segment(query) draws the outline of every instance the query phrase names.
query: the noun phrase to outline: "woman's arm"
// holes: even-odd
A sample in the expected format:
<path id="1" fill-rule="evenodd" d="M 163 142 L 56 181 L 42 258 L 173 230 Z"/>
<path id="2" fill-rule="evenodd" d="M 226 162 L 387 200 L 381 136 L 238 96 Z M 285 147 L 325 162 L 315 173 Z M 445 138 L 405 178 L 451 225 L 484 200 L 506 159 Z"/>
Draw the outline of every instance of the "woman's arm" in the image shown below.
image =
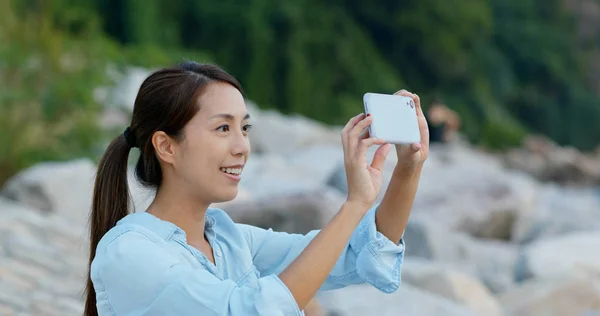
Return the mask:
<path id="1" fill-rule="evenodd" d="M 315 236 L 298 257 L 284 270 L 279 275 L 280 279 L 287 285 L 295 298 L 298 305 L 302 308 L 304 308 L 323 284 L 338 260 L 338 259 L 347 246 L 352 234 L 366 212 L 365 206 L 349 202 L 343 205 L 341 209 L 325 227 Z"/>
<path id="2" fill-rule="evenodd" d="M 376 222 L 377 230 L 393 242 L 397 244 L 403 236 L 409 217 L 418 186 L 422 166 L 397 166 L 393 174 L 382 201 L 376 213 Z"/>
<path id="3" fill-rule="evenodd" d="M 421 139 L 419 143 L 408 145 L 396 145 L 396 150 L 398 158 L 398 162 L 394 170 L 392 177 L 376 215 L 376 222 L 378 231 L 395 243 L 398 243 L 402 237 L 408 221 L 416 193 L 423 164 L 428 157 L 429 149 L 429 132 L 426 119 L 421 107 L 420 99 L 417 95 L 404 90 L 400 90 L 395 94 L 410 97 L 414 100 L 416 107 L 416 112 Z"/>
<path id="4" fill-rule="evenodd" d="M 372 145 L 385 143 L 375 138 L 367 138 L 363 131 L 372 122 L 372 118 L 359 115 L 349 121 L 342 133 L 342 138 L 348 187 L 348 198 L 346 203 L 328 224 L 321 231 L 313 231 L 306 235 L 279 233 L 245 225 L 238 226 L 249 241 L 254 263 L 262 274 L 277 273 L 283 282 L 287 285 L 301 309 L 305 306 L 321 287 L 335 288 L 354 283 L 370 282 L 384 291 L 393 291 L 399 284 L 399 267 L 403 250 L 402 246 L 386 244 L 381 234 L 377 235 L 373 212 L 368 212 L 379 193 L 382 179 L 381 172 L 390 145 L 383 145 L 376 152 L 371 164 L 367 164 L 366 151 Z"/>

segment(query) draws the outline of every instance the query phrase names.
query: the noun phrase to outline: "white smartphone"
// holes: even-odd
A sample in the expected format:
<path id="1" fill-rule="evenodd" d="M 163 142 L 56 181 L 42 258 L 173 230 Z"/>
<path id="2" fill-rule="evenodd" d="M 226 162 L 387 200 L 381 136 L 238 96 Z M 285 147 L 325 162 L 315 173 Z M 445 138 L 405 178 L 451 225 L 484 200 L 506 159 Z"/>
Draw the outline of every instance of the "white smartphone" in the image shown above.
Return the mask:
<path id="1" fill-rule="evenodd" d="M 374 93 L 365 93 L 363 99 L 365 114 L 370 114 L 373 118 L 369 131 L 371 137 L 379 138 L 389 143 L 396 144 L 408 144 L 420 142 L 420 133 L 417 120 L 416 109 L 413 99 L 405 96 Z"/>

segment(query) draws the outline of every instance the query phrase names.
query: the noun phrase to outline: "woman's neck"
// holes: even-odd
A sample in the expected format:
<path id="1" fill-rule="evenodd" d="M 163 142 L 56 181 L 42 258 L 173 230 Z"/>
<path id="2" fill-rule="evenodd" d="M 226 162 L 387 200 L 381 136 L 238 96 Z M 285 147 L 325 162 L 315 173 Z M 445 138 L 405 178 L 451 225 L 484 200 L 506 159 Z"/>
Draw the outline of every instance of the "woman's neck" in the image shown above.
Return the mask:
<path id="1" fill-rule="evenodd" d="M 205 241 L 204 232 L 206 212 L 210 203 L 205 203 L 196 198 L 186 190 L 174 185 L 164 183 L 158 191 L 153 201 L 148 208 L 147 212 L 163 220 L 171 222 L 183 230 L 186 234 L 188 243 L 199 243 Z"/>

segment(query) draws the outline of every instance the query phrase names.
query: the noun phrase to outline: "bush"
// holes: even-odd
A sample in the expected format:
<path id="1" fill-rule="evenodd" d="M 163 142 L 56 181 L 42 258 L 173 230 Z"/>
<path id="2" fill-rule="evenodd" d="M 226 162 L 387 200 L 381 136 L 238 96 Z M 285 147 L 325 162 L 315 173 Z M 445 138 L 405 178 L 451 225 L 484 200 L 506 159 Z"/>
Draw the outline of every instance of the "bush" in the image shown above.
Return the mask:
<path id="1" fill-rule="evenodd" d="M 96 86 L 107 83 L 104 70 L 108 61 L 117 51 L 111 42 L 102 37 L 93 16 L 66 11 L 57 16 L 51 5 L 44 4 L 34 9 L 21 10 L 10 2 L 2 1 L 0 5 L 0 51 L 0 105 L 0 125 L 2 129 L 0 136 L 0 185 L 21 169 L 41 161 L 67 159 L 84 156 L 93 157 L 95 145 L 101 136 L 101 130 L 98 124 L 99 104 L 94 101 L 92 91 Z"/>

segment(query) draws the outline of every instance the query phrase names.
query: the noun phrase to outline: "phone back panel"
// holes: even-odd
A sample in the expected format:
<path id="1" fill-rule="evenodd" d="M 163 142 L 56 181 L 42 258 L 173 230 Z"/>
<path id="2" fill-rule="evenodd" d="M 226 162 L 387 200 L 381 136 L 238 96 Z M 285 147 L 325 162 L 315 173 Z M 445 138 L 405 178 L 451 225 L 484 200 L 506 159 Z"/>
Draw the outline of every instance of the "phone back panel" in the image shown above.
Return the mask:
<path id="1" fill-rule="evenodd" d="M 390 143 L 397 144 L 407 144 L 420 142 L 420 133 L 416 113 L 416 108 L 414 102 L 411 98 L 403 96 L 395 95 L 371 93 L 366 93 L 363 98 L 365 109 L 365 113 L 369 114 L 374 118 L 370 128 L 371 137 L 380 138 Z"/>

